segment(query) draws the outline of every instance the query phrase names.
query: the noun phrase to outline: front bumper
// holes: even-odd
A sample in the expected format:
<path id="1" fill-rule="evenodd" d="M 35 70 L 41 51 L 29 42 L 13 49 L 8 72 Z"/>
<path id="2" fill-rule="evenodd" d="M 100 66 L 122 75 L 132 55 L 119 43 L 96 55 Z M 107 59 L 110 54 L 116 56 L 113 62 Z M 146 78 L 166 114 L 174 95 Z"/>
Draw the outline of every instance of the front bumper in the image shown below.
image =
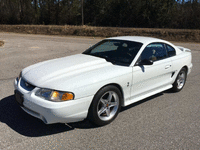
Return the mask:
<path id="1" fill-rule="evenodd" d="M 42 98 L 36 96 L 35 93 L 39 88 L 36 87 L 32 90 L 31 91 L 20 84 L 21 80 L 15 79 L 14 85 L 15 89 L 16 90 L 20 92 L 23 96 L 23 103 L 24 104 L 20 105 L 23 110 L 29 114 L 33 116 L 42 120 L 45 124 L 60 123 L 67 123 L 80 121 L 85 119 L 86 118 L 88 113 L 89 107 L 93 98 L 93 96 L 91 96 L 75 100 L 72 100 L 64 102 L 54 102 L 42 99 Z"/>
<path id="2" fill-rule="evenodd" d="M 190 74 L 193 66 L 192 62 L 189 67 L 188 65 L 188 74 Z"/>

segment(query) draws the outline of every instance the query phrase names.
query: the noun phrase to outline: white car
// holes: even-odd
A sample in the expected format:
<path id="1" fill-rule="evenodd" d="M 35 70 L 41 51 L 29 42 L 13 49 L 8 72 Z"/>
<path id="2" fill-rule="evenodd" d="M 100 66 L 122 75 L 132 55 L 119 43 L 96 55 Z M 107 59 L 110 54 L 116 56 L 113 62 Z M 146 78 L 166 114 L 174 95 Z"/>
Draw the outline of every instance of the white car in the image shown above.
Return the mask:
<path id="1" fill-rule="evenodd" d="M 83 53 L 47 61 L 36 64 L 23 69 L 19 76 L 14 82 L 16 100 L 25 112 L 40 119 L 46 124 L 57 123 L 67 123 L 80 121 L 87 118 L 92 122 L 99 126 L 108 124 L 116 118 L 120 110 L 121 106 L 126 106 L 133 103 L 168 89 L 171 89 L 177 92 L 181 90 L 184 86 L 186 81 L 187 75 L 191 72 L 192 66 L 191 60 L 192 58 L 190 50 L 185 48 L 176 46 L 166 41 L 154 38 L 134 36 L 118 37 L 108 38 L 101 41 L 88 49 Z"/>

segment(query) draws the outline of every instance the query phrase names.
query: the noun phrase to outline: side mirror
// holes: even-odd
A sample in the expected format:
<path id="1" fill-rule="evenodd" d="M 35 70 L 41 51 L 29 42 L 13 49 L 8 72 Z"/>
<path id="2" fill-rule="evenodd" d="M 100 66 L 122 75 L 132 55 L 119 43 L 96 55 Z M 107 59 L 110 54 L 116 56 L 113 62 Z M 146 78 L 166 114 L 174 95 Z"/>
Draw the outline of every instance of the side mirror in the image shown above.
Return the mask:
<path id="1" fill-rule="evenodd" d="M 136 64 L 140 66 L 143 65 L 152 65 L 153 63 L 153 61 L 151 60 L 145 59 L 140 62 Z"/>

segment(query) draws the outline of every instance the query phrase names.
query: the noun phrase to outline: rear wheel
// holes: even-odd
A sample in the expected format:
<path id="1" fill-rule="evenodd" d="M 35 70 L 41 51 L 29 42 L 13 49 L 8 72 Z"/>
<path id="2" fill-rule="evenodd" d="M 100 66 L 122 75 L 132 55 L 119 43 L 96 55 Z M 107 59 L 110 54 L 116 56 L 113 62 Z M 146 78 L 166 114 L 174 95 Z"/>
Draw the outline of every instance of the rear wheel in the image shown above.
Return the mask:
<path id="1" fill-rule="evenodd" d="M 178 74 L 178 75 L 173 85 L 173 86 L 172 90 L 176 92 L 178 92 L 182 90 L 185 84 L 187 76 L 187 72 L 186 68 L 182 68 Z"/>
<path id="2" fill-rule="evenodd" d="M 108 124 L 114 120 L 117 116 L 120 110 L 121 106 L 121 102 L 122 96 L 120 91 L 117 87 L 113 86 L 110 85 L 103 88 L 99 91 L 97 93 L 94 97 L 94 98 L 89 110 L 89 114 L 88 117 L 91 122 L 99 126 L 105 125 Z"/>

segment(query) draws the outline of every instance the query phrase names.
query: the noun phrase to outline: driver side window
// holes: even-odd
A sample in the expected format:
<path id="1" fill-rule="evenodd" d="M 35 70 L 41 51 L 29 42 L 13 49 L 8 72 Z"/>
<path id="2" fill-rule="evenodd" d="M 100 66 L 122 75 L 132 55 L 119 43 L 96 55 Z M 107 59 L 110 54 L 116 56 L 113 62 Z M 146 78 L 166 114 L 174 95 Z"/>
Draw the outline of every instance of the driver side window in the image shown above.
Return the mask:
<path id="1" fill-rule="evenodd" d="M 160 43 L 152 43 L 148 45 L 143 51 L 141 55 L 141 59 L 140 57 L 141 61 L 142 61 L 146 59 L 148 60 L 155 61 L 161 60 L 167 58 L 167 51 L 164 44 Z"/>

